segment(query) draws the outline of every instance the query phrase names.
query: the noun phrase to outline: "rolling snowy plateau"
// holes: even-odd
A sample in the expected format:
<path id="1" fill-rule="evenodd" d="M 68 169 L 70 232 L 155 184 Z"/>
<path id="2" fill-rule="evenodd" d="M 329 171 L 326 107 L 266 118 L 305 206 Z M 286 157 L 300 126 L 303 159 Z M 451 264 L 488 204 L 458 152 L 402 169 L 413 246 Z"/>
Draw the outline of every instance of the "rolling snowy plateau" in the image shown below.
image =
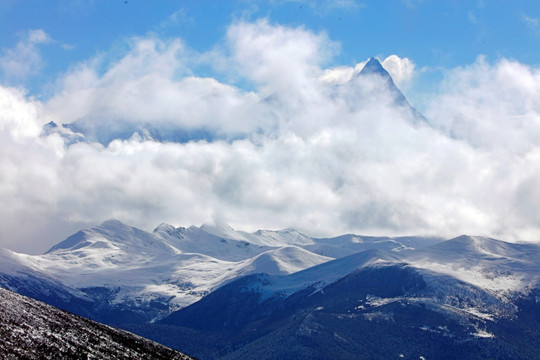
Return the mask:
<path id="1" fill-rule="evenodd" d="M 109 220 L 97 227 L 77 232 L 41 255 L 18 254 L 5 249 L 0 252 L 0 286 L 104 323 L 123 328 L 201 358 L 248 358 L 255 354 L 264 358 L 263 349 L 285 338 L 302 345 L 307 338 L 316 339 L 324 335 L 340 342 L 350 343 L 338 356 L 355 357 L 366 345 L 350 338 L 349 326 L 361 329 L 374 325 L 388 337 L 393 350 L 420 356 L 433 355 L 440 350 L 434 343 L 457 352 L 463 343 L 477 357 L 491 354 L 500 346 L 502 358 L 512 355 L 522 359 L 533 353 L 532 348 L 515 345 L 509 336 L 516 327 L 527 334 L 518 341 L 534 338 L 540 331 L 540 244 L 519 244 L 481 237 L 462 236 L 448 240 L 419 237 L 372 237 L 349 234 L 331 238 L 313 238 L 294 230 L 242 232 L 225 225 L 178 228 L 162 223 L 151 233 L 124 224 L 116 220 Z M 397 340 L 391 332 L 397 329 L 428 337 L 424 348 L 416 341 Z M 291 358 L 313 352 L 291 345 L 290 351 L 280 356 Z M 314 351 L 320 346 L 311 342 L 305 345 Z M 322 352 L 319 358 L 331 355 Z M 528 346 L 536 346 L 532 339 Z"/>

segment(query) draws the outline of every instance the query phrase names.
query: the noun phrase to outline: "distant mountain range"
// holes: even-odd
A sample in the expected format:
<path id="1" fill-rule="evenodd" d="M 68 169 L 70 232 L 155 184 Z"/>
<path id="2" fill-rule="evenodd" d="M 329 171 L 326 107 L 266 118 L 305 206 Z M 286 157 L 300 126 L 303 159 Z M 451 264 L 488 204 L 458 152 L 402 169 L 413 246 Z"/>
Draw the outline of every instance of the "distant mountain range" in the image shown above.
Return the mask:
<path id="1" fill-rule="evenodd" d="M 378 249 L 396 253 L 415 247 L 424 246 L 438 240 L 427 238 L 378 238 L 347 235 L 329 239 L 314 239 L 291 229 L 276 231 L 262 230 L 252 233 L 236 231 L 229 227 L 204 225 L 200 227 L 178 228 L 162 223 L 151 233 L 128 226 L 116 220 L 110 220 L 94 228 L 80 231 L 54 246 L 44 254 L 35 256 L 14 253 L 6 249 L 0 250 L 0 285 L 63 308 L 107 322 L 115 321 L 106 314 L 116 317 L 119 310 L 139 321 L 148 321 L 162 318 L 172 311 L 191 304 L 222 285 L 239 277 L 252 274 L 287 275 L 363 250 Z"/>
<path id="2" fill-rule="evenodd" d="M 332 238 L 312 238 L 293 229 L 277 231 L 262 230 L 252 233 L 237 231 L 225 225 L 182 228 L 161 224 L 151 233 L 110 220 L 94 228 L 80 231 L 54 246 L 42 256 L 18 254 L 5 249 L 0 252 L 0 286 L 108 324 L 123 328 L 203 359 L 218 358 L 272 358 L 266 353 L 271 347 L 280 358 L 383 358 L 403 356 L 407 358 L 494 358 L 535 358 L 540 337 L 540 244 L 516 244 L 483 237 L 462 236 L 448 240 L 419 237 L 372 237 L 350 234 Z"/>

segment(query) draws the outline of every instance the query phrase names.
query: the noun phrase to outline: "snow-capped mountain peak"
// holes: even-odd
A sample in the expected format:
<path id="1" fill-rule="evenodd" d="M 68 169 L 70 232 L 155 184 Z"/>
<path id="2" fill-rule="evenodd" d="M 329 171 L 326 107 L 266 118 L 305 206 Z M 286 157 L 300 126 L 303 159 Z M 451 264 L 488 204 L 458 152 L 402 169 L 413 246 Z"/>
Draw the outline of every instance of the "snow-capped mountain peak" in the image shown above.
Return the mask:
<path id="1" fill-rule="evenodd" d="M 56 254 L 65 253 L 73 254 L 77 252 L 78 256 L 88 255 L 93 252 L 102 253 L 114 252 L 119 256 L 116 260 L 122 260 L 122 255 L 129 257 L 134 254 L 147 255 L 155 255 L 176 253 L 170 246 L 164 243 L 161 239 L 150 233 L 124 224 L 117 220 L 112 219 L 104 222 L 100 225 L 90 229 L 82 230 L 69 237 L 65 240 L 50 248 L 45 254 Z M 129 260 L 125 256 L 123 260 Z"/>
<path id="2" fill-rule="evenodd" d="M 246 236 L 250 240 L 247 240 L 261 245 L 272 246 L 287 246 L 291 245 L 302 246 L 309 245 L 314 243 L 313 239 L 300 232 L 293 228 L 288 228 L 276 231 L 272 230 L 258 230 L 255 232 Z"/>
<path id="3" fill-rule="evenodd" d="M 216 224 L 211 224 L 205 223 L 199 227 L 199 230 L 203 231 L 214 236 L 229 239 L 241 241 L 247 241 L 247 239 L 229 225 L 224 223 Z"/>
<path id="4" fill-rule="evenodd" d="M 153 233 L 184 252 L 199 252 L 204 250 L 205 244 L 210 244 L 217 240 L 222 243 L 228 243 L 248 247 L 252 245 L 256 247 L 272 248 L 288 246 L 302 246 L 314 244 L 314 239 L 292 228 L 288 228 L 281 230 L 258 230 L 253 233 L 242 231 L 237 231 L 227 224 L 221 224 L 217 225 L 205 224 L 199 227 L 191 226 L 187 228 L 183 227 L 174 228 L 171 224 L 160 224 Z M 199 239 L 194 244 L 192 240 L 195 238 Z M 210 253 L 202 252 L 208 255 Z"/>
<path id="5" fill-rule="evenodd" d="M 379 60 L 374 57 L 371 57 L 364 66 L 360 72 L 360 74 L 364 75 L 371 74 L 376 74 L 391 78 L 390 74 L 387 71 L 382 65 Z"/>
<path id="6" fill-rule="evenodd" d="M 382 65 L 379 60 L 372 56 L 367 62 L 362 69 L 350 82 L 354 82 L 363 81 L 367 79 L 372 83 L 377 84 L 376 91 L 381 91 L 381 85 L 393 98 L 395 105 L 405 108 L 410 112 L 412 123 L 419 123 L 427 121 L 425 117 L 409 103 L 402 91 L 397 87 L 392 77 Z M 377 81 L 373 82 L 373 78 L 377 78 Z"/>

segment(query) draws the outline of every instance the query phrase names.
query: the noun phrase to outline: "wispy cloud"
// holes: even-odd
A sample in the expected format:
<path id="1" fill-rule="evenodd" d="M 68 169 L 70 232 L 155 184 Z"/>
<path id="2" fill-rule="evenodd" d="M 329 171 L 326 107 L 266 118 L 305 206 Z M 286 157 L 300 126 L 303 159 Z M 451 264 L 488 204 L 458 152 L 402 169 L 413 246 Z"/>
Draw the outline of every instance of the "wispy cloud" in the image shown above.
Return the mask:
<path id="1" fill-rule="evenodd" d="M 41 44 L 46 44 L 51 42 L 52 40 L 48 34 L 40 28 L 36 30 L 29 30 L 14 48 L 8 49 L 3 51 L 3 54 L 0 58 L 0 68 L 4 74 L 5 77 L 12 80 L 23 80 L 29 76 L 37 73 L 40 71 L 42 64 L 42 59 L 38 46 Z"/>
<path id="2" fill-rule="evenodd" d="M 468 19 L 470 23 L 474 24 L 478 24 L 478 19 L 476 15 L 473 11 L 468 11 L 467 16 Z"/>
<path id="3" fill-rule="evenodd" d="M 540 37 L 540 22 L 538 18 L 531 17 L 526 15 L 524 15 L 522 19 L 526 26 L 529 30 L 534 36 Z"/>
<path id="4" fill-rule="evenodd" d="M 181 7 L 170 15 L 163 21 L 158 25 L 158 28 L 163 28 L 176 27 L 187 24 L 190 24 L 194 22 L 194 19 L 191 17 L 189 17 L 185 9 Z"/>

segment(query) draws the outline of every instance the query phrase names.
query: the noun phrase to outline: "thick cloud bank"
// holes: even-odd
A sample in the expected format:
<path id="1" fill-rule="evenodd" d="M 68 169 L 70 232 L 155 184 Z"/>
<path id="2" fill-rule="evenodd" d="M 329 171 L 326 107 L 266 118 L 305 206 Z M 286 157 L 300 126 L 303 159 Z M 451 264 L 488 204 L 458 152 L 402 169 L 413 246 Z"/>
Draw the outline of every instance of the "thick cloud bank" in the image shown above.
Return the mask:
<path id="1" fill-rule="evenodd" d="M 150 36 L 132 39 L 129 51 L 111 63 L 97 57 L 75 67 L 58 80 L 55 95 L 46 102 L 38 101 L 11 87 L 0 87 L 0 202 L 0 247 L 39 253 L 77 228 L 114 218 L 149 230 L 163 221 L 182 226 L 217 221 L 242 229 L 295 227 L 312 235 L 333 235 L 346 232 L 370 234 L 425 234 L 452 236 L 462 233 L 488 235 L 509 240 L 540 240 L 540 189 L 540 71 L 507 59 L 491 64 L 480 58 L 472 65 L 450 71 L 439 94 L 434 94 L 424 120 L 418 121 L 408 109 L 396 101 L 386 82 L 376 76 L 356 77 L 363 65 L 328 69 L 325 65 L 340 48 L 324 34 L 316 34 L 302 28 L 289 28 L 262 22 L 235 24 L 228 29 L 225 45 L 204 55 L 192 52 L 180 39 L 164 40 Z M 415 64 L 394 55 L 382 61 L 398 83 L 411 80 Z M 195 75 L 193 69 L 202 63 L 215 67 L 230 79 L 251 84 L 253 91 Z M 77 124 L 90 141 L 76 141 L 67 129 L 42 132 L 42 126 L 50 121 L 60 124 Z M 184 133 L 179 141 L 157 141 L 147 130 Z M 205 134 L 190 141 L 186 136 Z"/>

